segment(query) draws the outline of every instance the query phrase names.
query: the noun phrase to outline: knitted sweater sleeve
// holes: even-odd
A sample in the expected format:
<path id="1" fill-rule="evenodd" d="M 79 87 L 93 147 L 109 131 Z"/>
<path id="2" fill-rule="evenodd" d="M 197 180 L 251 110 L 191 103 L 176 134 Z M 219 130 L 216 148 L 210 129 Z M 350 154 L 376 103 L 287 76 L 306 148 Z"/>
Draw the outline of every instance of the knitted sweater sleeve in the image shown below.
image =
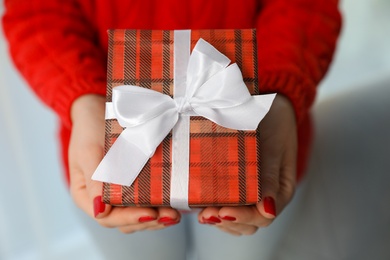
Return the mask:
<path id="1" fill-rule="evenodd" d="M 341 20 L 337 0 L 261 0 L 257 23 L 260 88 L 262 92 L 278 92 L 288 97 L 294 106 L 296 117 L 299 124 L 307 113 L 314 100 L 317 86 L 327 70 L 333 55 L 341 25 Z"/>
<path id="2" fill-rule="evenodd" d="M 48 1 L 40 0 L 20 0 L 16 1 L 6 0 L 5 5 L 6 10 L 2 20 L 4 32 L 9 44 L 10 52 L 16 66 L 42 101 L 50 107 L 58 114 L 65 125 L 70 127 L 70 108 L 73 101 L 81 95 L 86 93 L 105 94 L 105 52 L 98 47 L 94 28 L 85 20 L 81 9 L 74 0 L 52 0 Z"/>

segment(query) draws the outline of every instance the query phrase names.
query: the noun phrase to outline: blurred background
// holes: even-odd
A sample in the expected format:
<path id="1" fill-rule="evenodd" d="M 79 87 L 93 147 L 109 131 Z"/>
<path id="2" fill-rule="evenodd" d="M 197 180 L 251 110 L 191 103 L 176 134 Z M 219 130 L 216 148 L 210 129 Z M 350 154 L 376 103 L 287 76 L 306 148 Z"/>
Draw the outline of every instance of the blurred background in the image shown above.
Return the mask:
<path id="1" fill-rule="evenodd" d="M 307 177 L 299 189 L 294 201 L 281 217 L 295 220 L 286 226 L 287 233 L 278 245 L 278 254 L 274 259 L 390 259 L 390 165 L 389 161 L 390 131 L 390 0 L 343 0 L 340 5 L 344 18 L 344 25 L 332 67 L 321 85 L 313 112 L 317 133 Z M 38 101 L 13 66 L 7 52 L 7 45 L 1 32 L 0 37 L 0 176 L 4 178 L 0 182 L 0 260 L 61 259 L 101 259 L 88 234 L 78 219 L 63 178 L 57 141 L 57 122 L 54 114 Z M 5 10 L 0 0 L 0 14 Z"/>

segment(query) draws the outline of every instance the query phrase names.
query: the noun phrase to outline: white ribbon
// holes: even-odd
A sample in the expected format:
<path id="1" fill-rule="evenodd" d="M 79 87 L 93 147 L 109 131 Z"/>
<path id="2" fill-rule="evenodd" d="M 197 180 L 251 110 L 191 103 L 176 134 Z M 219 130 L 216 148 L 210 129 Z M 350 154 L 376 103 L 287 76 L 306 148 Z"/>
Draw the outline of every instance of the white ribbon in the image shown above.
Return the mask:
<path id="1" fill-rule="evenodd" d="M 229 66 L 230 60 L 211 45 L 201 38 L 194 48 L 188 62 L 186 75 L 175 75 L 175 81 L 182 76 L 186 82 L 179 91 L 175 89 L 174 98 L 156 91 L 136 86 L 123 85 L 113 88 L 112 102 L 106 104 L 106 119 L 116 118 L 121 126 L 125 128 L 102 160 L 92 177 L 93 180 L 130 186 L 136 178 L 157 147 L 173 128 L 172 139 L 173 159 L 171 184 L 171 207 L 188 209 L 188 171 L 180 172 L 182 165 L 188 168 L 189 153 L 188 142 L 184 142 L 186 151 L 184 156 L 174 148 L 182 142 L 181 137 L 175 134 L 183 119 L 187 120 L 190 116 L 202 116 L 224 127 L 239 130 L 256 130 L 259 123 L 269 110 L 276 94 L 251 96 L 242 78 L 241 71 L 235 63 Z M 189 136 L 188 123 L 184 123 L 185 135 Z M 175 57 L 175 66 L 178 66 L 177 61 Z M 179 163 L 179 167 L 174 166 Z M 175 47 L 175 56 L 177 52 Z"/>
<path id="2" fill-rule="evenodd" d="M 172 131 L 172 152 L 171 150 L 172 161 L 170 187 L 170 203 L 171 207 L 179 209 L 190 210 L 188 205 L 189 177 L 189 145 L 190 139 L 189 135 L 190 129 L 190 116 L 182 112 Z M 187 71 L 190 57 L 191 31 L 189 30 L 176 30 L 174 33 L 174 90 L 173 88 L 174 98 L 180 106 L 179 110 L 183 112 L 186 111 L 188 112 L 192 110 L 185 107 L 185 99 L 187 88 Z"/>

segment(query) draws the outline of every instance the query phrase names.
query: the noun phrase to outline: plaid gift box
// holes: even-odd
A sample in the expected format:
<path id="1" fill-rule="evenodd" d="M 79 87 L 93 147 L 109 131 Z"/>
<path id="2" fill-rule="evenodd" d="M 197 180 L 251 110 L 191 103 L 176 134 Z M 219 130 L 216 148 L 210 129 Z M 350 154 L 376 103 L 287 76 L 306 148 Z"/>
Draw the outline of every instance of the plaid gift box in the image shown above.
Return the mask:
<path id="1" fill-rule="evenodd" d="M 258 203 L 261 199 L 259 136 L 259 130 L 253 131 L 243 131 L 228 129 L 218 125 L 202 117 L 192 116 L 190 121 L 189 180 L 188 203 L 190 207 L 194 207 L 214 205 L 244 205 Z M 174 32 L 167 30 L 109 30 L 109 42 L 107 84 L 107 103 L 112 101 L 112 89 L 120 85 L 134 85 L 158 91 L 173 97 L 174 85 L 173 77 L 174 65 Z M 158 147 L 137 178 L 131 186 L 125 186 L 107 183 L 103 184 L 103 201 L 108 204 L 124 206 L 170 206 L 171 156 L 172 135 L 170 133 Z M 251 29 L 242 30 L 191 30 L 191 50 L 201 37 L 238 65 L 241 70 L 245 84 L 251 94 L 259 94 L 257 68 L 256 31 Z M 107 152 L 123 130 L 116 119 L 106 119 L 106 128 L 105 152 Z"/>

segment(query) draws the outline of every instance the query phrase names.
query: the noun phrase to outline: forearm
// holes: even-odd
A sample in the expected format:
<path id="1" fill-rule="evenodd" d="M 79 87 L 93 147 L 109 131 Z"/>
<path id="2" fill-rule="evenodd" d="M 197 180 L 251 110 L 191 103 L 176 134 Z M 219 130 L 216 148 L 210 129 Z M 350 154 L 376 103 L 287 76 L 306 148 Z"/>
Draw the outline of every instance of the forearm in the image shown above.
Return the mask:
<path id="1" fill-rule="evenodd" d="M 105 95 L 105 53 L 96 43 L 94 29 L 85 19 L 76 1 L 69 1 L 53 0 L 49 1 L 37 0 L 18 1 L 6 0 L 5 5 L 6 10 L 3 19 L 3 28 L 9 43 L 10 52 L 16 66 L 40 99 L 55 111 L 66 125 L 71 126 L 70 109 L 73 101 L 82 95 L 92 93 Z"/>
<path id="2" fill-rule="evenodd" d="M 317 85 L 324 76 L 332 59 L 341 25 L 341 20 L 337 0 L 293 0 L 287 1 L 279 0 L 265 1 L 261 1 L 263 7 L 257 21 L 260 91 L 265 92 L 278 92 L 288 97 L 293 104 L 298 123 L 303 118 L 314 101 Z"/>

